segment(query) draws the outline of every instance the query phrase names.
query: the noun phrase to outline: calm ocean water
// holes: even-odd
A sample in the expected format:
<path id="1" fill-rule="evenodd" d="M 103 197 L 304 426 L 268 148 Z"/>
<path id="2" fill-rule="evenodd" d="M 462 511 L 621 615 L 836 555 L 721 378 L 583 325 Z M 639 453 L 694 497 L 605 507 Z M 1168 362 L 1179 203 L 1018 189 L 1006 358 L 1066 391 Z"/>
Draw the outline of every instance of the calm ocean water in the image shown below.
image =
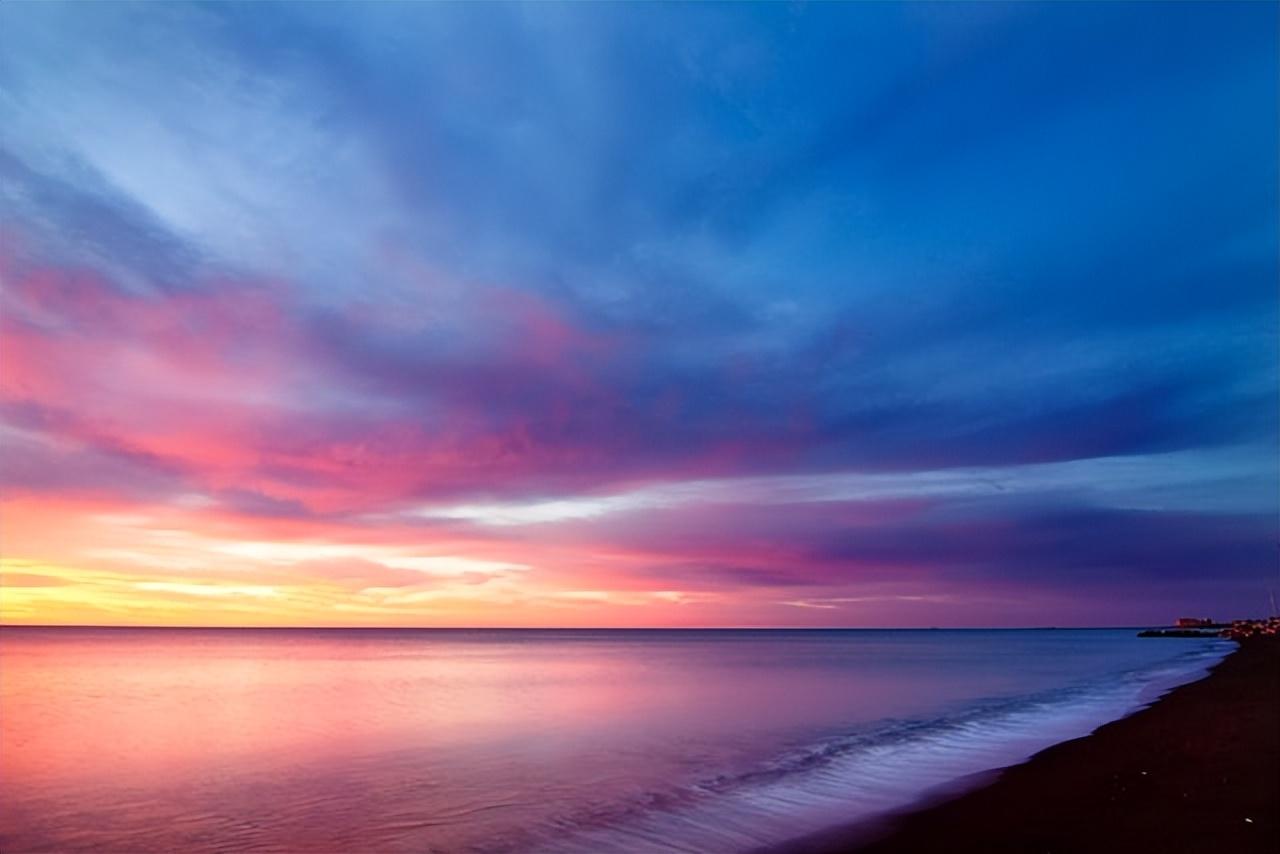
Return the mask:
<path id="1" fill-rule="evenodd" d="M 741 852 L 908 803 L 927 789 L 977 771 L 1006 765 L 1134 709 L 1173 685 L 1193 679 L 1231 648 L 1229 642 L 1140 640 L 1129 630 L 942 631 L 277 631 L 37 629 L 0 629 L 0 850 L 130 852 L 298 851 L 493 852 Z"/>

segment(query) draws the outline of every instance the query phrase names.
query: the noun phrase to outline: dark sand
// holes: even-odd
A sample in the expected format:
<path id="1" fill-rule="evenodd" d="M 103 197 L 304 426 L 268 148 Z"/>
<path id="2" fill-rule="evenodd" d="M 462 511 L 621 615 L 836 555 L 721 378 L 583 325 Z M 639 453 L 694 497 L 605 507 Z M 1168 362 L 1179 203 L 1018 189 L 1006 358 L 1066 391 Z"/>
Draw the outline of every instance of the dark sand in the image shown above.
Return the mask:
<path id="1" fill-rule="evenodd" d="M 1050 747 L 1024 764 L 1005 769 L 987 786 L 901 816 L 824 833 L 782 848 L 788 854 L 898 854 L 902 852 L 1075 854 L 1167 852 L 1262 852 L 1280 854 L 1280 638 L 1246 642 L 1201 680 L 1175 689 L 1150 707 L 1102 727 L 1089 736 Z M 1180 643 L 1178 639 L 1151 639 L 1151 643 Z"/>

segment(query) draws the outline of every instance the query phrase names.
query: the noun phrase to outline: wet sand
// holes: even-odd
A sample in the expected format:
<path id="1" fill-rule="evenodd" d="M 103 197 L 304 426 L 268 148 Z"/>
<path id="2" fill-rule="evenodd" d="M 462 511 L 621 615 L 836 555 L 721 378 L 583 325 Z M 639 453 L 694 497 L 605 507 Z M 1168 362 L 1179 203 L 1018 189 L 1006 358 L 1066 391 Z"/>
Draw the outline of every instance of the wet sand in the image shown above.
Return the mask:
<path id="1" fill-rule="evenodd" d="M 1092 735 L 1047 748 L 1027 762 L 998 772 L 986 785 L 878 822 L 841 828 L 783 847 L 784 854 L 901 854 L 905 852 L 972 852 L 976 854 L 1096 854 L 1100 852 L 1280 852 L 1280 639 L 1247 641 L 1201 680 L 1175 689 L 1150 707 L 1099 728 Z M 1179 639 L 1151 639 L 1151 643 L 1179 643 Z"/>

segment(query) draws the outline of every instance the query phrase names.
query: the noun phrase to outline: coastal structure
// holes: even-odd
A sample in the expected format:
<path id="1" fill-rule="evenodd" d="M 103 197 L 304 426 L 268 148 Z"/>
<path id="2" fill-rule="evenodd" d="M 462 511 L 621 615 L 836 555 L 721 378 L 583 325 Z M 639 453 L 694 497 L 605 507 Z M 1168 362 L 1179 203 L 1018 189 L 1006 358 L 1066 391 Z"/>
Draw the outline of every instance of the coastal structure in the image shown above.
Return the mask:
<path id="1" fill-rule="evenodd" d="M 1263 619 L 1234 620 L 1231 625 L 1220 634 L 1234 640 L 1242 640 L 1267 637 L 1271 638 L 1280 637 L 1280 616 L 1273 616 Z"/>
<path id="2" fill-rule="evenodd" d="M 1138 637 L 1223 637 L 1238 641 L 1242 640 L 1266 637 L 1280 637 L 1280 616 L 1272 616 L 1268 618 L 1235 620 L 1228 624 L 1217 624 L 1210 622 L 1189 625 L 1186 619 L 1179 619 L 1174 629 L 1152 629 L 1139 632 Z"/>

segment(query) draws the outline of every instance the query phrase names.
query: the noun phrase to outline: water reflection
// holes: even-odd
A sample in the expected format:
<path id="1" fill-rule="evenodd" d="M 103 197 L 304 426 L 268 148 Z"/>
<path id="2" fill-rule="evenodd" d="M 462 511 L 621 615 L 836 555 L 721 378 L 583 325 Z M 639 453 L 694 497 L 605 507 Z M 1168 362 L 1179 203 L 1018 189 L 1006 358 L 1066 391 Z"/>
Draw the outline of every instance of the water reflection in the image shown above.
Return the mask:
<path id="1" fill-rule="evenodd" d="M 792 749 L 889 719 L 927 719 L 974 701 L 1059 687 L 1154 663 L 1170 646 L 1134 643 L 1129 633 L 787 633 L 395 631 L 47 630 L 5 628 L 0 634 L 0 789 L 5 805 L 0 841 L 4 850 L 333 850 L 337 849 L 443 851 L 516 849 L 553 834 L 663 806 L 697 787 L 767 766 Z"/>

